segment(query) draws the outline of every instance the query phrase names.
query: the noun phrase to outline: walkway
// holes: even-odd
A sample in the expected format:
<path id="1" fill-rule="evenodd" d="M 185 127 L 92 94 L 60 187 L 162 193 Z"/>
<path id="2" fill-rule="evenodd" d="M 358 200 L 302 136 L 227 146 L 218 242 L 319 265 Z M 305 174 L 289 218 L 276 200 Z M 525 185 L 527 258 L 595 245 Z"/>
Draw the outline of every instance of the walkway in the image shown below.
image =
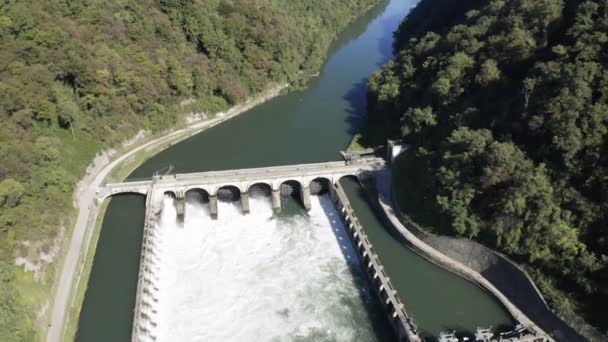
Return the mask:
<path id="1" fill-rule="evenodd" d="M 342 161 L 292 165 L 245 169 L 169 175 L 165 176 L 154 176 L 152 180 L 112 183 L 100 188 L 98 194 L 100 199 L 119 193 L 134 193 L 147 194 L 153 183 L 156 191 L 163 192 L 180 190 L 184 192 L 194 188 L 206 190 L 209 195 L 215 195 L 219 188 L 228 185 L 237 187 L 243 193 L 247 192 L 250 186 L 257 183 L 265 183 L 275 191 L 284 181 L 297 181 L 303 188 L 308 188 L 310 182 L 317 178 L 326 178 L 334 185 L 340 178 L 349 175 L 357 175 L 361 173 L 374 171 L 384 168 L 385 164 L 384 159 L 374 157 L 359 159 L 355 162 L 346 162 Z"/>

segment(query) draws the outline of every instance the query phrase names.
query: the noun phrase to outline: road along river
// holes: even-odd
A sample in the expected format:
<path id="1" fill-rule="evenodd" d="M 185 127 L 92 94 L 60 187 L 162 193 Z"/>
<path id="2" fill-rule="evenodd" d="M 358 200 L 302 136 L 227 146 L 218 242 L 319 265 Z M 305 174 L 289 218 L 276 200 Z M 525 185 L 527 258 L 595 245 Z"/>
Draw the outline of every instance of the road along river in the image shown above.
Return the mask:
<path id="1" fill-rule="evenodd" d="M 232 204 L 224 203 L 218 221 L 206 221 L 202 207 L 186 220 L 184 228 L 178 228 L 165 216 L 158 224 L 165 238 L 160 280 L 166 290 L 159 300 L 159 336 L 181 337 L 161 340 L 225 341 L 390 341 L 382 332 L 388 329 L 373 304 L 366 300 L 367 286 L 352 269 L 348 252 L 338 247 L 341 227 L 332 223 L 330 209 L 324 210 L 324 198 L 318 198 L 310 213 L 305 213 L 290 200 L 281 216 L 272 218 L 264 201 L 254 203 L 259 209 L 244 217 L 230 210 Z M 368 78 L 378 67 L 392 58 L 392 32 L 417 1 L 394 0 L 385 2 L 351 24 L 337 39 L 319 76 L 306 89 L 273 99 L 229 121 L 175 145 L 151 158 L 129 177 L 149 177 L 155 171 L 172 164 L 178 173 L 340 160 L 338 151 L 345 148 L 365 114 L 365 86 Z M 374 222 L 368 204 L 361 202 L 357 211 L 368 218 L 375 245 L 385 264 L 390 264 L 390 277 L 400 279 L 400 296 L 407 303 L 411 303 L 411 312 L 425 336 L 432 336 L 443 330 L 473 331 L 477 325 L 494 327 L 513 324 L 511 319 L 499 303 L 478 287 L 427 262 L 410 251 L 385 231 L 381 222 Z M 126 341 L 130 339 L 144 210 L 144 197 L 125 195 L 112 200 L 106 213 L 82 310 L 77 337 L 78 341 Z M 218 262 L 187 262 L 205 256 Z M 285 311 L 286 303 L 299 309 Z M 262 252 L 261 246 L 268 246 L 270 250 Z"/>

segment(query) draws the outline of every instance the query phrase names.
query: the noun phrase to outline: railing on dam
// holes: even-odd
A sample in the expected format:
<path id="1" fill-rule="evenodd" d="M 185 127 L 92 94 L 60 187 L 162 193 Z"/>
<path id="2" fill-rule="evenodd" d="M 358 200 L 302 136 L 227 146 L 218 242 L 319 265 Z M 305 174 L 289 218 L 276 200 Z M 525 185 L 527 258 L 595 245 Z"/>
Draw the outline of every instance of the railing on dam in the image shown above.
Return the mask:
<path id="1" fill-rule="evenodd" d="M 371 171 L 379 169 L 385 166 L 385 161 L 380 158 L 366 158 L 351 162 L 342 161 L 306 164 L 277 166 L 232 170 L 214 171 L 180 174 L 153 176 L 151 180 L 137 181 L 128 181 L 120 183 L 109 183 L 99 188 L 97 194 L 99 198 L 104 198 L 118 193 L 131 192 L 146 194 L 153 183 L 157 188 L 166 191 L 173 191 L 178 188 L 182 188 L 186 191 L 193 187 L 201 187 L 213 195 L 218 187 L 229 185 L 237 186 L 242 192 L 246 192 L 246 187 L 252 183 L 259 182 L 267 183 L 276 189 L 279 183 L 288 180 L 303 180 L 310 181 L 315 178 L 320 177 L 328 178 L 332 181 L 346 175 L 356 175 L 364 171 Z M 308 186 L 308 182 L 303 185 Z"/>
<path id="2" fill-rule="evenodd" d="M 344 191 L 338 182 L 332 188 L 331 197 L 337 209 L 343 216 L 351 240 L 361 259 L 361 265 L 368 277 L 374 289 L 381 301 L 381 303 L 400 342 L 418 342 L 422 341 L 417 332 L 414 324 L 398 294 L 385 271 L 379 257 L 368 238 L 363 227 L 357 218 Z"/>

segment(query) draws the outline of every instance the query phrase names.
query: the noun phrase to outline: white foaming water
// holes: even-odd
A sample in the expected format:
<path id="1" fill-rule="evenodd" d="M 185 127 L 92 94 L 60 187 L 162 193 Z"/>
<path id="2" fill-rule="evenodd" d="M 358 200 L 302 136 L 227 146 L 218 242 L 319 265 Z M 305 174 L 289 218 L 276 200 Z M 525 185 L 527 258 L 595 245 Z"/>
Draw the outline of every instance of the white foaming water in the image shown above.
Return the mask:
<path id="1" fill-rule="evenodd" d="M 185 221 L 182 227 L 177 224 L 174 200 L 166 198 L 163 205 L 163 214 L 157 225 L 160 262 L 157 325 L 154 333 L 160 341 L 377 341 L 366 309 L 374 299 L 357 285 L 358 260 L 335 209 L 328 196 L 312 197 L 312 207 L 308 216 L 300 215 L 289 218 L 273 218 L 270 200 L 265 198 L 250 198 L 251 213 L 244 216 L 237 204 L 219 203 L 219 220 L 211 220 L 205 205 L 187 203 Z"/>

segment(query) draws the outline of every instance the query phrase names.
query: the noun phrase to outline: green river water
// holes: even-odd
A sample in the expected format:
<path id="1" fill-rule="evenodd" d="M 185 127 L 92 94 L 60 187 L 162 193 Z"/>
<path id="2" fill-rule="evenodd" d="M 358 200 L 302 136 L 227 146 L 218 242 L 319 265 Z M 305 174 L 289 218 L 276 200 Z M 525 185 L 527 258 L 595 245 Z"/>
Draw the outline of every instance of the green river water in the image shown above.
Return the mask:
<path id="1" fill-rule="evenodd" d="M 191 172 L 341 160 L 338 152 L 346 147 L 365 114 L 365 87 L 368 77 L 380 66 L 392 58 L 392 34 L 401 20 L 418 1 L 408 0 L 393 0 L 384 2 L 351 24 L 334 43 L 319 76 L 311 81 L 306 89 L 275 98 L 237 117 L 171 147 L 151 158 L 131 174 L 130 178 L 149 177 L 156 170 L 173 165 L 175 172 Z M 499 303 L 480 288 L 431 264 L 411 251 L 392 236 L 368 204 L 357 185 L 345 180 L 344 185 L 355 209 L 365 227 L 389 274 L 424 335 L 431 336 L 447 330 L 472 331 L 478 326 L 510 326 L 513 320 Z M 144 197 L 132 195 L 121 195 L 112 200 L 106 212 L 80 319 L 76 340 L 81 341 L 129 341 L 130 337 L 144 215 Z"/>

